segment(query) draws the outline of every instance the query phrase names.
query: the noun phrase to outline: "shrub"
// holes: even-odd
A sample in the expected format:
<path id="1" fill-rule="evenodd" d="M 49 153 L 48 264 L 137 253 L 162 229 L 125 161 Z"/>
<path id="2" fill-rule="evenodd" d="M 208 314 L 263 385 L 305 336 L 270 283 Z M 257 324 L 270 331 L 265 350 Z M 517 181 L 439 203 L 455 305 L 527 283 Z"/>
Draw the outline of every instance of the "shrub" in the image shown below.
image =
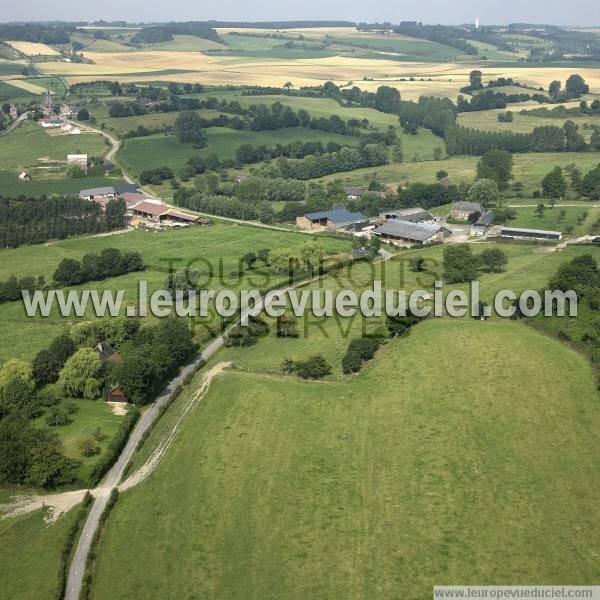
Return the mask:
<path id="1" fill-rule="evenodd" d="M 383 342 L 383 338 L 377 337 L 366 337 L 364 338 L 358 338 L 351 340 L 346 352 L 342 360 L 342 368 L 344 373 L 359 372 L 364 362 L 371 359 Z"/>
<path id="2" fill-rule="evenodd" d="M 332 372 L 331 367 L 327 362 L 322 355 L 318 354 L 307 358 L 306 360 L 295 362 L 295 371 L 302 379 L 321 379 Z"/>
<path id="3" fill-rule="evenodd" d="M 79 448 L 83 456 L 88 457 L 94 456 L 100 454 L 100 448 L 93 436 L 82 439 L 79 443 Z"/>

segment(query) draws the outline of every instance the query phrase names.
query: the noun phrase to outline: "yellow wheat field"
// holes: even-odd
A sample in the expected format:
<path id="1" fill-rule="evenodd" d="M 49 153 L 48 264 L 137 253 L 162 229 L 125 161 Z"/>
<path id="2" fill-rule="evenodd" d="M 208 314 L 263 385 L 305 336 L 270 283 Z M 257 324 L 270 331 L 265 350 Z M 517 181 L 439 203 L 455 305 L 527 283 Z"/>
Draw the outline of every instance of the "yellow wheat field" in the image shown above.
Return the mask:
<path id="1" fill-rule="evenodd" d="M 60 53 L 44 43 L 39 43 L 20 41 L 6 41 L 6 43 L 19 52 L 28 56 L 44 55 L 45 56 L 58 56 Z"/>
<path id="2" fill-rule="evenodd" d="M 4 80 L 4 84 L 5 83 L 24 90 L 34 94 L 42 94 L 46 92 L 46 88 L 40 86 L 20 79 L 11 79 L 9 80 Z"/>
<path id="3" fill-rule="evenodd" d="M 363 58 L 359 56 L 340 56 L 312 59 L 293 59 L 253 58 L 238 56 L 207 55 L 200 52 L 185 52 L 144 50 L 137 52 L 86 52 L 85 56 L 94 63 L 41 63 L 38 68 L 46 74 L 64 74 L 71 83 L 91 80 L 100 76 L 126 81 L 159 80 L 219 85 L 228 84 L 243 84 L 265 86 L 281 86 L 290 80 L 295 87 L 322 84 L 328 80 L 340 85 L 353 84 L 369 91 L 384 84 L 398 88 L 406 99 L 411 99 L 426 94 L 455 98 L 459 90 L 468 80 L 469 72 L 474 68 L 481 68 L 485 80 L 501 77 L 511 77 L 523 84 L 546 88 L 554 78 L 564 82 L 572 72 L 579 72 L 590 86 L 592 92 L 600 92 L 600 69 L 563 67 L 558 68 L 526 67 L 488 68 L 462 63 L 422 63 Z M 157 71 L 180 70 L 186 72 L 166 74 Z"/>

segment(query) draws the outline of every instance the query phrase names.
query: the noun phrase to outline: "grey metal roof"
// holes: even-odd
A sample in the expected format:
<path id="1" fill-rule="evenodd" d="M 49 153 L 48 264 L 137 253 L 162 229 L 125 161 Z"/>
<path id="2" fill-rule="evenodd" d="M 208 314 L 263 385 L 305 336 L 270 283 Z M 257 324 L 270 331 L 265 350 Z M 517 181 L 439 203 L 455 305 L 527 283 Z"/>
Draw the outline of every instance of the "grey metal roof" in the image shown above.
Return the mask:
<path id="1" fill-rule="evenodd" d="M 489 226 L 493 223 L 495 216 L 494 212 L 492 211 L 488 211 L 488 212 L 484 214 L 476 221 L 475 225 L 488 227 Z"/>
<path id="2" fill-rule="evenodd" d="M 479 203 L 469 202 L 464 202 L 456 202 L 453 209 L 464 211 L 479 212 L 483 212 L 483 208 Z"/>
<path id="3" fill-rule="evenodd" d="M 138 188 L 136 185 L 132 184 L 119 184 L 114 186 L 114 190 L 116 194 L 133 193 L 134 193 L 138 192 Z"/>
<path id="4" fill-rule="evenodd" d="M 432 220 L 433 216 L 427 211 L 419 207 L 414 207 L 412 208 L 393 210 L 384 212 L 379 215 L 383 218 L 390 218 L 386 215 L 391 215 L 391 219 L 396 219 L 413 222 L 416 222 L 424 220 Z"/>
<path id="5" fill-rule="evenodd" d="M 502 233 L 506 232 L 510 233 L 514 232 L 529 233 L 534 234 L 555 235 L 562 236 L 562 233 L 558 231 L 545 230 L 541 230 L 522 228 L 503 227 L 501 229 Z"/>
<path id="6" fill-rule="evenodd" d="M 346 223 L 363 221 L 368 219 L 361 213 L 357 212 L 350 213 L 347 209 L 343 208 L 344 209 L 336 209 L 311 213 L 306 213 L 304 216 L 312 221 L 327 219 L 335 223 Z"/>
<path id="7" fill-rule="evenodd" d="M 386 222 L 375 230 L 374 233 L 379 234 L 389 235 L 409 240 L 419 241 L 423 242 L 430 238 L 441 230 L 440 226 L 422 223 L 416 223 L 395 219 Z"/>
<path id="8" fill-rule="evenodd" d="M 80 190 L 79 197 L 96 196 L 107 195 L 115 193 L 115 188 L 111 186 L 106 187 L 100 187 Z"/>

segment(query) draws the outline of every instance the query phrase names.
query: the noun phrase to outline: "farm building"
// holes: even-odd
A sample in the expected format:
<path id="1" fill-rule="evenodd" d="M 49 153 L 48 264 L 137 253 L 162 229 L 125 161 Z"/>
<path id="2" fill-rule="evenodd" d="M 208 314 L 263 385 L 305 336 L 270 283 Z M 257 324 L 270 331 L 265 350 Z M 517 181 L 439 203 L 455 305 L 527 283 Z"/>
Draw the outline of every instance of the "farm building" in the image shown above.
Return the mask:
<path id="1" fill-rule="evenodd" d="M 483 214 L 484 210 L 479 203 L 467 202 L 457 202 L 451 210 L 451 218 L 458 220 L 467 220 L 474 214 Z"/>
<path id="2" fill-rule="evenodd" d="M 480 216 L 480 218 L 472 225 L 471 230 L 471 235 L 485 235 L 488 229 L 493 223 L 495 217 L 494 212 L 490 210 Z"/>
<path id="3" fill-rule="evenodd" d="M 111 185 L 106 187 L 100 187 L 80 190 L 79 194 L 79 198 L 88 200 L 90 201 L 95 200 L 99 200 L 103 198 L 108 199 L 115 197 L 115 190 Z"/>
<path id="4" fill-rule="evenodd" d="M 433 215 L 427 211 L 418 207 L 412 208 L 388 211 L 380 214 L 380 218 L 387 220 L 392 220 L 396 219 L 416 223 L 420 222 L 433 221 L 434 219 Z"/>
<path id="5" fill-rule="evenodd" d="M 20 182 L 26 182 L 31 180 L 31 178 L 28 172 L 24 171 L 19 174 L 18 178 Z"/>
<path id="6" fill-rule="evenodd" d="M 368 219 L 361 212 L 350 212 L 344 208 L 333 209 L 333 210 L 309 213 L 297 217 L 296 222 L 297 226 L 303 229 L 323 230 L 324 229 L 337 230 L 347 228 L 353 226 L 360 226 L 368 223 Z"/>
<path id="7" fill-rule="evenodd" d="M 114 387 L 108 391 L 106 398 L 106 402 L 113 402 L 128 403 L 129 400 L 125 393 L 118 387 Z"/>
<path id="8" fill-rule="evenodd" d="M 159 203 L 146 200 L 138 203 L 132 206 L 131 210 L 134 215 L 137 215 L 149 220 L 156 221 L 160 221 L 160 216 L 168 210 L 166 205 Z"/>
<path id="9" fill-rule="evenodd" d="M 560 241 L 562 238 L 562 233 L 557 231 L 541 230 L 529 229 L 523 228 L 501 227 L 500 236 L 505 238 L 539 240 Z"/>
<path id="10" fill-rule="evenodd" d="M 116 195 L 121 195 L 127 193 L 136 193 L 139 191 L 137 186 L 133 184 L 129 184 L 118 184 L 113 187 L 114 191 Z"/>
<path id="11" fill-rule="evenodd" d="M 133 206 L 138 203 L 146 200 L 150 200 L 151 198 L 145 194 L 137 192 L 126 192 L 118 194 L 118 198 L 124 200 L 126 204 L 127 209 L 129 209 Z"/>
<path id="12" fill-rule="evenodd" d="M 407 244 L 427 244 L 443 242 L 444 238 L 444 229 L 437 225 L 422 223 L 415 223 L 396 219 L 388 221 L 382 225 L 375 229 L 374 233 L 384 239 Z"/>
<path id="13" fill-rule="evenodd" d="M 161 222 L 167 222 L 185 224 L 194 225 L 209 226 L 213 224 L 213 222 L 203 217 L 186 213 L 175 209 L 169 209 L 158 217 Z"/>

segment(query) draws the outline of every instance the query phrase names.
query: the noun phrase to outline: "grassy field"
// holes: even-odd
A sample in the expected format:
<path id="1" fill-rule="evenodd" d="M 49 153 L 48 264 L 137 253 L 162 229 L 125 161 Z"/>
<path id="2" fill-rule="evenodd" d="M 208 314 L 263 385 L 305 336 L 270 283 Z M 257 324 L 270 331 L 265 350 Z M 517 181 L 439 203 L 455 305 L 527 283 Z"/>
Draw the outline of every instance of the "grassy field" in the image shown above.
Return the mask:
<path id="1" fill-rule="evenodd" d="M 101 399 L 93 400 L 71 399 L 67 402 L 74 404 L 78 410 L 69 417 L 73 420 L 68 425 L 49 428 L 60 437 L 65 455 L 81 462 L 79 473 L 83 481 L 88 481 L 90 468 L 101 459 L 111 441 L 117 432 L 124 416 L 113 414 L 109 405 Z M 101 449 L 100 453 L 94 456 L 86 457 L 81 454 L 80 442 L 86 438 L 90 438 L 98 427 L 106 437 L 97 444 Z M 40 427 L 48 427 L 44 417 L 47 411 L 35 420 L 34 424 Z"/>
<path id="2" fill-rule="evenodd" d="M 455 48 L 440 43 L 397 35 L 390 35 L 382 36 L 363 34 L 350 36 L 346 35 L 335 36 L 335 43 L 340 44 L 374 49 L 378 54 L 383 56 L 396 54 L 406 60 L 429 60 L 438 62 L 453 61 L 462 53 Z"/>
<path id="3" fill-rule="evenodd" d="M 8 61 L 4 61 L 0 60 L 0 76 L 13 75 L 17 75 L 21 73 L 25 67 L 25 64 L 22 62 Z"/>
<path id="4" fill-rule="evenodd" d="M 448 172 L 451 182 L 456 184 L 463 183 L 470 184 L 475 179 L 476 167 L 479 157 L 451 157 L 440 161 L 410 162 L 410 155 L 405 151 L 405 162 L 368 169 L 361 169 L 346 173 L 328 176 L 322 179 L 328 181 L 337 179 L 349 184 L 359 184 L 374 176 L 384 183 L 405 185 L 415 182 L 434 183 L 437 170 L 444 170 Z M 541 179 L 556 166 L 564 167 L 569 164 L 575 164 L 585 173 L 600 162 L 600 153 L 596 152 L 574 153 L 538 153 L 514 154 L 513 180 L 522 182 L 524 195 L 530 195 L 533 191 L 541 189 Z"/>
<path id="5" fill-rule="evenodd" d="M 262 96 L 243 96 L 238 93 L 221 93 L 207 92 L 205 96 L 225 97 L 230 100 L 234 97 L 243 106 L 264 103 L 269 104 L 277 101 L 297 111 L 303 109 L 309 112 L 314 118 L 327 117 L 335 114 L 346 120 L 353 119 L 368 119 L 370 126 L 384 131 L 390 126 L 396 127 L 397 135 L 401 141 L 406 159 L 410 160 L 416 155 L 422 160 L 428 160 L 432 158 L 434 149 L 439 146 L 444 152 L 444 142 L 427 130 L 419 129 L 417 135 L 407 135 L 402 132 L 397 117 L 393 115 L 380 112 L 370 108 L 354 108 L 342 107 L 334 100 L 327 98 L 306 98 L 282 95 Z"/>
<path id="6" fill-rule="evenodd" d="M 41 127 L 30 121 L 26 121 L 10 135 L 0 137 L 0 170 L 15 172 L 21 169 L 35 169 L 31 174 L 33 178 L 36 168 L 43 167 L 46 161 L 66 161 L 67 154 L 80 153 L 86 153 L 91 156 L 102 156 L 105 152 L 105 144 L 101 135 L 88 133 L 77 136 L 55 133 L 49 134 Z"/>
<path id="7" fill-rule="evenodd" d="M 161 134 L 139 138 L 127 139 L 117 155 L 123 165 L 133 173 L 138 174 L 144 170 L 162 166 L 169 166 L 177 173 L 183 168 L 190 157 L 199 155 L 204 156 L 215 154 L 221 159 L 234 158 L 237 148 L 245 143 L 270 147 L 295 141 L 321 141 L 324 145 L 331 140 L 341 144 L 357 144 L 356 137 L 325 133 L 321 131 L 297 127 L 272 131 L 254 132 L 245 130 L 239 131 L 227 128 L 215 127 L 206 130 L 207 146 L 200 150 L 194 149 L 192 145 L 181 143 L 175 136 Z"/>
<path id="8" fill-rule="evenodd" d="M 172 40 L 149 46 L 149 47 L 154 50 L 188 52 L 201 52 L 206 50 L 221 49 L 225 47 L 224 45 L 214 41 L 200 38 L 195 36 L 187 35 L 174 35 Z"/>
<path id="9" fill-rule="evenodd" d="M 579 132 L 587 141 L 591 135 L 592 130 L 583 128 L 584 124 L 600 126 L 600 116 L 588 116 L 561 118 L 545 117 L 540 117 L 520 114 L 519 109 L 511 109 L 509 105 L 507 109 L 460 113 L 457 122 L 463 126 L 489 131 L 513 131 L 519 133 L 527 133 L 533 131 L 534 127 L 551 126 L 562 127 L 564 123 L 568 120 L 575 122 L 579 127 Z M 509 123 L 498 122 L 497 117 L 499 113 L 505 113 L 509 109 L 513 114 L 513 122 Z"/>
<path id="10" fill-rule="evenodd" d="M 125 183 L 123 179 L 119 177 L 96 177 L 74 178 L 64 176 L 46 176 L 34 177 L 33 181 L 25 182 L 19 181 L 16 173 L 0 170 L 0 186 L 3 197 L 15 197 L 20 195 L 24 195 L 28 197 L 38 197 L 44 195 L 49 196 L 55 194 L 73 194 L 77 195 L 81 189 L 86 188 L 109 186 Z"/>
<path id="11" fill-rule="evenodd" d="M 61 517 L 55 524 L 48 526 L 44 521 L 41 511 L 26 516 L 0 521 L 0 544 L 2 548 L 0 555 L 0 569 L 2 585 L 1 597 L 16 600 L 54 600 L 56 591 L 61 550 L 64 546 L 68 531 L 77 516 L 77 510 L 72 510 Z"/>
<path id="12" fill-rule="evenodd" d="M 506 224 L 511 227 L 522 227 L 526 228 L 551 230 L 564 232 L 570 228 L 575 232 L 582 227 L 581 235 L 589 232 L 585 230 L 585 226 L 590 226 L 600 215 L 600 209 L 593 208 L 568 207 L 551 209 L 547 204 L 547 209 L 541 217 L 536 214 L 536 206 L 532 206 L 527 208 L 517 208 L 517 218 Z M 580 225 L 579 221 L 585 212 L 591 217 L 588 221 L 587 217 Z M 565 215 L 561 216 L 561 211 L 565 211 Z"/>
<path id="13" fill-rule="evenodd" d="M 150 481 L 121 496 L 100 547 L 93 593 L 95 600 L 142 595 L 147 598 L 200 596 L 230 598 L 429 598 L 434 583 L 561 583 L 566 580 L 591 585 L 600 575 L 595 557 L 598 532 L 599 467 L 592 457 L 600 450 L 596 431 L 600 418 L 590 367 L 583 356 L 515 322 L 432 321 L 419 325 L 409 337 L 387 344 L 357 378 L 317 383 L 255 372 L 263 369 L 261 346 L 271 347 L 271 338 L 244 352 L 249 371 L 230 372 L 215 383 Z M 126 559 L 143 551 L 143 565 Z M 555 485 L 548 494 L 548 481 L 568 481 L 569 485 Z M 469 369 L 456 369 L 456 355 Z M 293 340 L 284 355 L 295 356 Z"/>
<path id="14" fill-rule="evenodd" d="M 206 284 L 212 289 L 240 289 L 245 285 L 249 289 L 266 286 L 264 277 L 260 277 L 252 284 L 230 274 L 239 268 L 239 259 L 246 251 L 264 248 L 299 246 L 310 238 L 302 234 L 236 225 L 220 224 L 209 228 L 195 228 L 157 233 L 138 231 L 108 237 L 76 238 L 45 245 L 42 252 L 40 245 L 0 251 L 0 281 L 14 274 L 20 276 L 24 274 L 44 275 L 49 282 L 58 263 L 64 258 L 81 258 L 85 253 L 100 252 L 103 248 L 114 247 L 124 251 L 136 250 L 141 254 L 147 267 L 143 272 L 130 274 L 79 287 L 83 289 L 112 290 L 125 290 L 125 304 L 136 303 L 138 280 L 147 280 L 149 290 L 162 289 L 171 260 L 175 269 L 182 269 L 188 264 L 208 275 L 207 260 L 213 265 L 214 274 Z M 55 310 L 49 317 L 26 318 L 21 302 L 0 304 L 0 321 L 3 325 L 0 337 L 0 363 L 12 358 L 32 359 L 39 349 L 47 346 L 53 337 L 64 331 L 68 325 L 79 319 L 61 318 Z M 344 239 L 337 240 L 325 237 L 321 241 L 329 254 L 349 250 L 349 242 Z M 197 333 L 199 339 L 206 335 L 205 329 L 199 325 Z M 87 318 L 93 318 L 90 308 Z"/>
<path id="15" fill-rule="evenodd" d="M 126 117 L 108 117 L 108 107 L 103 106 L 93 110 L 93 114 L 103 129 L 115 133 L 117 137 L 121 137 L 131 130 L 141 126 L 149 128 L 163 128 L 172 127 L 179 113 L 175 112 L 167 113 L 158 112 L 150 113 L 145 115 Z M 202 109 L 194 112 L 196 112 L 202 117 L 208 119 L 216 117 L 221 113 L 212 109 Z"/>

